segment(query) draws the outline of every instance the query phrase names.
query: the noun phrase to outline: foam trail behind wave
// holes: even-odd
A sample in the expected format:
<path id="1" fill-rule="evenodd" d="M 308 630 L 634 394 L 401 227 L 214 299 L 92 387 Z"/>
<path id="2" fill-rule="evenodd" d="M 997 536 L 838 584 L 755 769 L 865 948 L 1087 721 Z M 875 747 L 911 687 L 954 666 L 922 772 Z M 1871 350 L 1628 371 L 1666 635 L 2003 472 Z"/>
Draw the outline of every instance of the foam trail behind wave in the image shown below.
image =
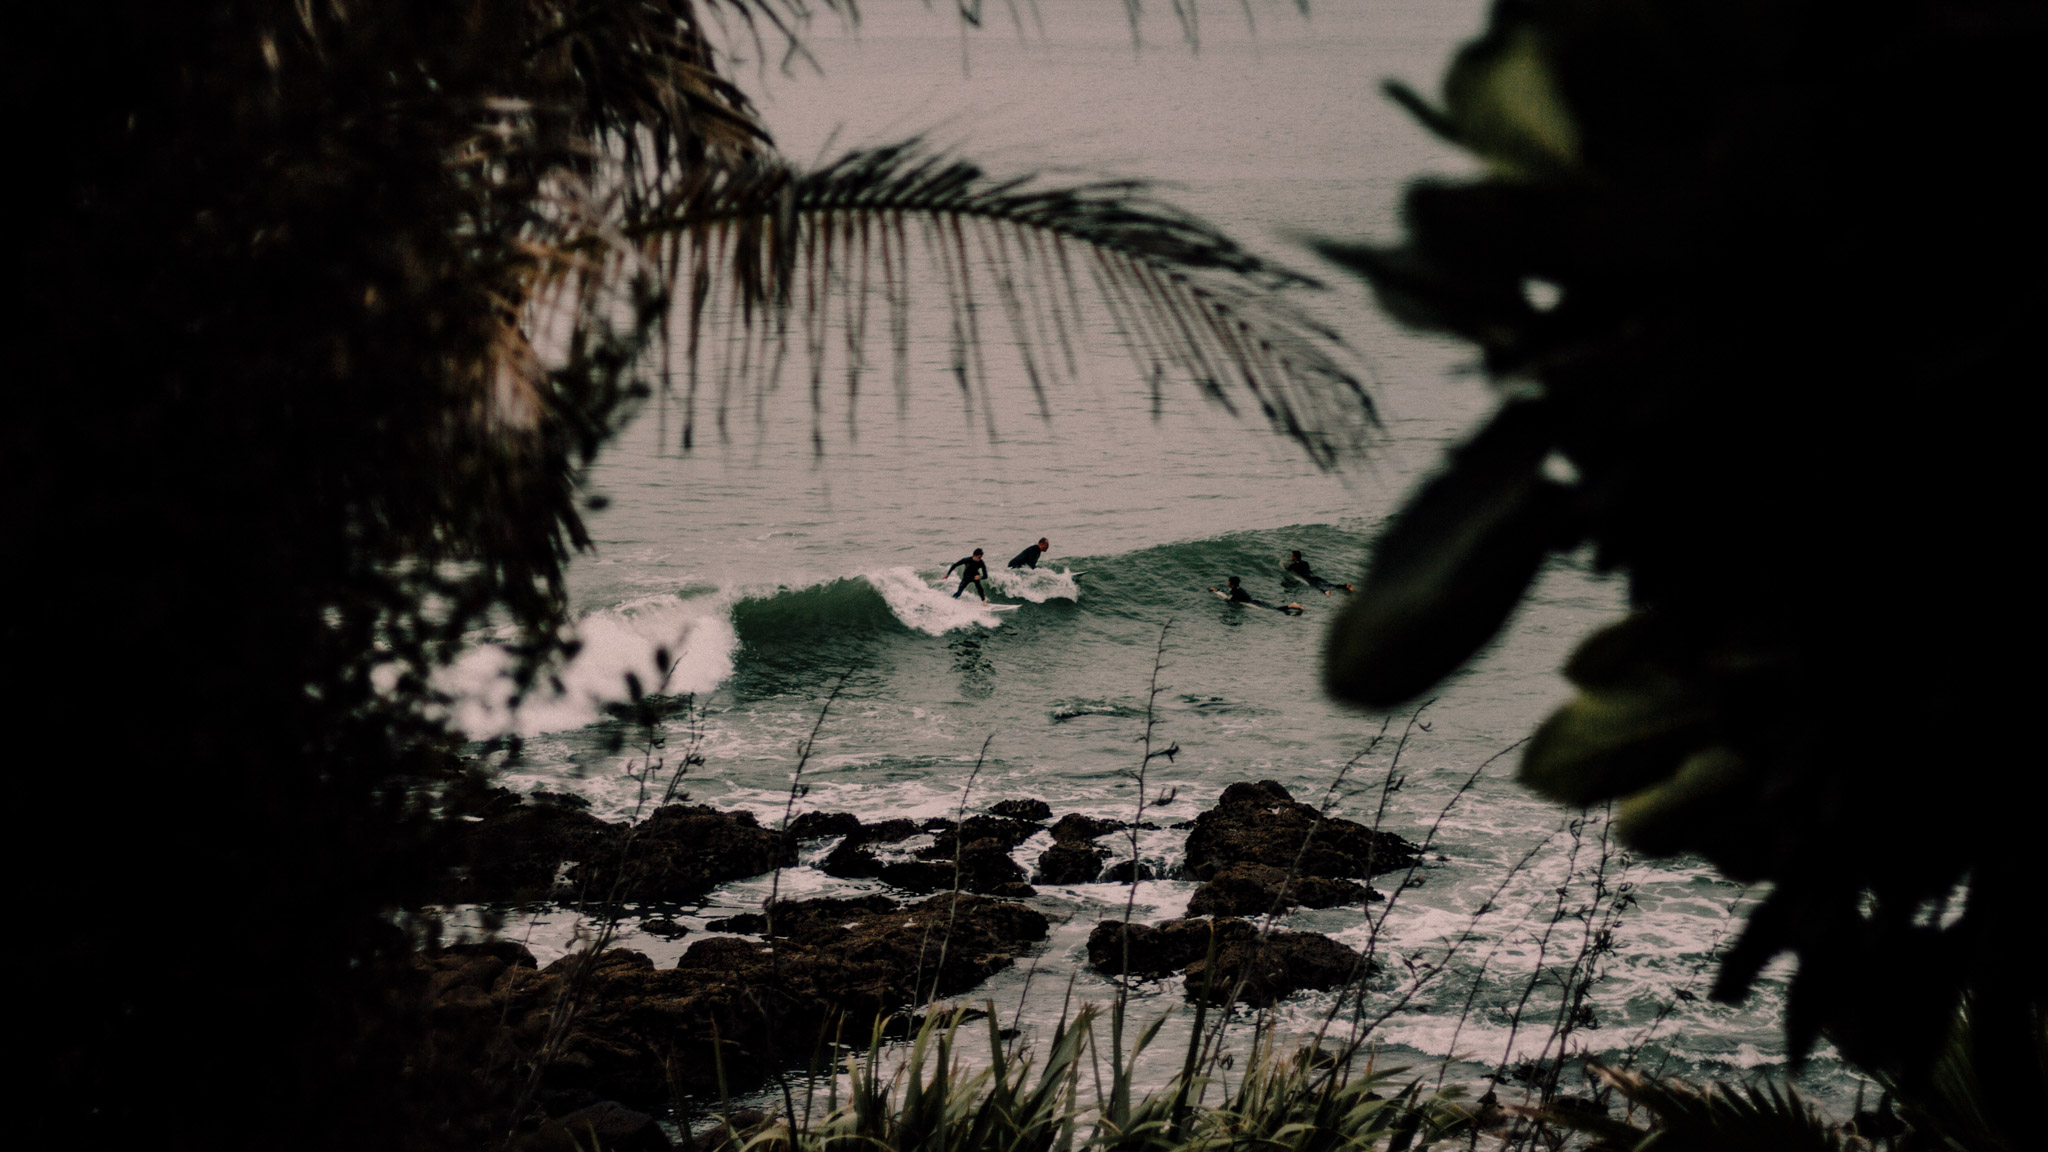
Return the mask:
<path id="1" fill-rule="evenodd" d="M 1054 599 L 1077 601 L 1080 597 L 1078 586 L 1071 570 L 1054 571 L 1048 568 L 1032 569 L 1027 568 L 1011 569 L 992 569 L 988 582 L 995 590 L 1004 594 L 1035 603 L 1042 603 Z"/>
<path id="2" fill-rule="evenodd" d="M 527 735 L 580 727 L 599 719 L 606 704 L 627 700 L 626 675 L 632 673 L 647 692 L 674 695 L 709 692 L 733 673 L 738 638 L 728 617 L 729 596 L 715 594 L 692 596 L 659 593 L 587 615 L 576 623 L 579 652 L 558 672 L 559 692 L 550 684 L 537 685 L 513 706 L 517 688 L 510 676 L 514 657 L 496 644 L 478 645 L 436 679 L 441 689 L 454 698 L 453 719 L 457 727 L 475 740 L 515 731 Z M 673 665 L 665 679 L 658 667 L 656 652 L 666 648 Z"/>
<path id="3" fill-rule="evenodd" d="M 882 596 L 896 618 L 908 627 L 935 636 L 957 629 L 978 625 L 991 628 L 999 626 L 1001 616 L 970 592 L 956 599 L 942 587 L 934 587 L 909 567 L 894 567 L 878 572 L 866 574 L 865 578 Z"/>

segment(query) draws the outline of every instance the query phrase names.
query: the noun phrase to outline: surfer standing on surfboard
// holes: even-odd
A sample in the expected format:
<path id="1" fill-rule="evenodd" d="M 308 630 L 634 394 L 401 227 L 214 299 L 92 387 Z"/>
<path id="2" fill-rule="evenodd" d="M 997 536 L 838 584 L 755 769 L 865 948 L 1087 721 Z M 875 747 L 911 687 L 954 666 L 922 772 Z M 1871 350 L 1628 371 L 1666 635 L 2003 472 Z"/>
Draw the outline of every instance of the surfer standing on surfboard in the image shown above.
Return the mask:
<path id="1" fill-rule="evenodd" d="M 1254 598 L 1243 588 L 1239 577 L 1234 575 L 1227 578 L 1228 592 L 1211 586 L 1210 591 L 1229 601 L 1283 612 L 1289 614 L 1298 614 L 1306 610 L 1302 604 L 1290 602 L 1284 605 L 1276 605 Z"/>
<path id="2" fill-rule="evenodd" d="M 1040 556 L 1049 549 L 1049 539 L 1041 537 L 1035 545 L 1028 546 L 1010 561 L 1006 567 L 1013 569 L 1024 568 L 1036 569 Z"/>
<path id="3" fill-rule="evenodd" d="M 983 578 L 987 576 L 988 570 L 983 558 L 983 549 L 975 548 L 971 556 L 960 559 L 947 569 L 946 576 L 950 576 L 955 569 L 962 569 L 962 582 L 952 597 L 958 599 L 971 583 L 982 600 L 986 603 L 987 597 L 982 585 Z"/>

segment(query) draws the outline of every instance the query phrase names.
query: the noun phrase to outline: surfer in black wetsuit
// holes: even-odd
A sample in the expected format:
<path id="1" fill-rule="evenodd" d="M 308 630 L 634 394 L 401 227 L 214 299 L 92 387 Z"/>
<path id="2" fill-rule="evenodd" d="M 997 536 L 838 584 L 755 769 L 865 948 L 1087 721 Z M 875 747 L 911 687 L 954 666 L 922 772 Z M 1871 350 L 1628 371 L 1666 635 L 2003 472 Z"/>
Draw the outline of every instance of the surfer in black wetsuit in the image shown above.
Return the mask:
<path id="1" fill-rule="evenodd" d="M 1028 546 L 1010 561 L 1006 567 L 1013 569 L 1022 568 L 1036 569 L 1038 561 L 1042 554 L 1049 549 L 1049 539 L 1041 537 L 1035 545 Z"/>
<path id="2" fill-rule="evenodd" d="M 1232 602 L 1280 611 L 1289 614 L 1298 614 L 1306 610 L 1303 605 L 1291 602 L 1284 605 L 1275 605 L 1253 597 L 1241 585 L 1240 578 L 1234 575 L 1227 578 L 1228 591 L 1211 586 L 1210 591 Z"/>
<path id="3" fill-rule="evenodd" d="M 1313 573 L 1299 550 L 1290 552 L 1291 560 L 1285 567 L 1286 572 L 1314 588 L 1329 596 L 1334 588 L 1340 587 L 1348 592 L 1356 591 L 1351 583 L 1334 584 Z"/>
<path id="4" fill-rule="evenodd" d="M 970 556 L 957 561 L 947 569 L 946 575 L 950 576 L 955 569 L 962 569 L 962 577 L 960 585 L 952 597 L 958 599 L 970 584 L 974 586 L 981 599 L 986 601 L 987 597 L 980 581 L 989 573 L 983 558 L 983 550 L 977 547 Z"/>

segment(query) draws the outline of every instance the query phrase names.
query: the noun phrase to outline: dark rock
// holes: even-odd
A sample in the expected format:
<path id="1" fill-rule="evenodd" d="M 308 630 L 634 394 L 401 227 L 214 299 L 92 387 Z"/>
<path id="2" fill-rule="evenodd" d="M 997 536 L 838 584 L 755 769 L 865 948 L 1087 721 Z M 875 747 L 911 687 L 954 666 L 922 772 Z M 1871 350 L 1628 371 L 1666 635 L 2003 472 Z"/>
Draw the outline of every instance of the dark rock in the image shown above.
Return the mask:
<path id="1" fill-rule="evenodd" d="M 831 876 L 846 879 L 874 878 L 881 875 L 883 864 L 875 854 L 849 835 L 818 864 L 820 870 Z"/>
<path id="2" fill-rule="evenodd" d="M 996 816 L 977 815 L 966 820 L 957 827 L 938 833 L 933 844 L 919 851 L 917 855 L 924 859 L 949 859 L 954 855 L 957 844 L 992 840 L 1000 842 L 1006 851 L 1014 848 L 1039 830 L 1037 826 L 1023 821 Z"/>
<path id="3" fill-rule="evenodd" d="M 1024 881 L 1012 881 L 996 885 L 987 891 L 988 895 L 1005 899 L 1018 900 L 1034 898 L 1039 895 L 1036 888 Z"/>
<path id="4" fill-rule="evenodd" d="M 1121 829 L 1125 826 L 1117 821 L 1070 813 L 1053 825 L 1051 833 L 1056 842 L 1079 841 L 1091 840 Z"/>
<path id="5" fill-rule="evenodd" d="M 1211 880 L 1226 866 L 1236 863 L 1256 863 L 1295 872 L 1302 877 L 1361 878 L 1413 866 L 1419 849 L 1395 834 L 1376 831 L 1356 822 L 1339 818 L 1322 819 L 1314 808 L 1294 801 L 1282 786 L 1272 781 L 1229 785 L 1215 807 L 1199 816 L 1187 839 L 1187 869 L 1196 879 Z"/>
<path id="6" fill-rule="evenodd" d="M 1351 880 L 1317 877 L 1295 877 L 1290 881 L 1287 871 L 1267 865 L 1241 862 L 1224 866 L 1189 899 L 1188 915 L 1260 916 L 1298 906 L 1320 908 L 1366 903 L 1383 898 L 1378 893 Z"/>
<path id="7" fill-rule="evenodd" d="M 706 805 L 669 805 L 656 809 L 636 830 L 629 849 L 622 843 L 619 851 L 585 858 L 568 874 L 571 885 L 598 898 L 615 890 L 618 898 L 681 902 L 696 898 L 723 882 L 762 874 L 797 862 L 795 850 L 785 837 L 759 826 L 752 812 L 719 812 Z"/>
<path id="8" fill-rule="evenodd" d="M 1037 882 L 1047 884 L 1074 884 L 1094 882 L 1101 873 L 1104 864 L 1111 855 L 1110 850 L 1086 840 L 1070 840 L 1056 843 L 1039 855 Z"/>
<path id="9" fill-rule="evenodd" d="M 522 805 L 521 797 L 509 789 L 496 785 L 492 774 L 474 767 L 458 771 L 443 788 L 440 797 L 444 813 L 451 816 L 489 817 L 503 814 Z"/>
<path id="10" fill-rule="evenodd" d="M 783 837 L 760 827 L 750 812 L 720 812 L 703 805 L 669 805 L 657 809 L 639 826 L 601 821 L 583 810 L 552 804 L 518 805 L 469 827 L 461 850 L 468 863 L 466 873 L 451 879 L 439 898 L 447 903 L 531 900 L 587 901 L 625 900 L 691 901 L 723 882 L 761 874 L 797 862 L 793 848 Z M 565 865 L 572 864 L 563 883 L 556 883 Z"/>
<path id="11" fill-rule="evenodd" d="M 673 1145 L 652 1116 L 629 1109 L 613 1101 L 606 1101 L 577 1110 L 550 1122 L 566 1131 L 581 1149 L 603 1149 L 607 1152 L 669 1152 Z"/>
<path id="12" fill-rule="evenodd" d="M 967 844 L 959 850 L 958 887 L 963 891 L 992 893 L 1002 885 L 1026 882 L 1024 871 L 1009 857 L 1010 846 L 997 839 L 985 839 Z M 879 875 L 884 882 L 916 892 L 933 892 L 955 888 L 954 862 L 950 859 L 902 861 L 882 865 Z"/>
<path id="13" fill-rule="evenodd" d="M 636 954 L 569 957 L 504 989 L 496 1006 L 509 1022 L 505 1040 L 527 1054 L 544 1041 L 567 979 L 579 980 L 581 1009 L 559 1043 L 563 1056 L 541 1072 L 544 1089 L 590 1087 L 635 1106 L 662 1106 L 675 1090 L 709 1093 L 720 1089 L 711 1038 L 717 1035 L 728 1089 L 743 1090 L 774 1069 L 801 1062 L 832 1035 L 865 1036 L 875 1020 L 931 995 L 950 996 L 974 988 L 1048 933 L 1046 917 L 1024 905 L 950 893 L 889 911 L 867 912 L 855 902 L 796 902 L 778 911 L 778 934 L 787 916 L 793 932 L 772 950 L 760 942 L 719 936 L 695 942 L 672 969 L 658 970 Z"/>
<path id="14" fill-rule="evenodd" d="M 1369 973 L 1371 967 L 1363 955 L 1319 934 L 1279 931 L 1261 935 L 1249 921 L 1234 919 L 1178 920 L 1155 926 L 1130 924 L 1128 934 L 1120 921 L 1103 921 L 1091 933 L 1087 943 L 1090 966 L 1113 976 L 1123 971 L 1127 938 L 1130 974 L 1153 979 L 1178 971 L 1183 975 L 1186 996 L 1221 1003 L 1231 998 L 1259 1005 L 1268 1005 L 1304 989 L 1330 989 Z"/>
<path id="15" fill-rule="evenodd" d="M 555 884 L 565 862 L 613 852 L 622 826 L 609 824 L 585 812 L 547 806 L 521 804 L 494 814 L 467 829 L 463 852 L 469 862 L 466 874 L 452 880 L 442 902 L 471 902 L 554 899 L 560 896 Z"/>
<path id="16" fill-rule="evenodd" d="M 1102 874 L 1103 882 L 1128 884 L 1134 881 L 1133 873 L 1135 870 L 1135 880 L 1142 881 L 1156 878 L 1156 872 L 1141 860 L 1125 859 L 1111 866 Z"/>
<path id="17" fill-rule="evenodd" d="M 800 814 L 788 826 L 788 835 L 800 840 L 816 839 L 834 836 L 850 836 L 858 832 L 862 825 L 857 817 L 849 813 L 813 812 Z"/>
<path id="18" fill-rule="evenodd" d="M 851 926 L 850 922 L 873 914 L 894 911 L 900 904 L 888 897 L 877 894 L 853 898 L 821 898 L 805 900 L 778 901 L 773 908 L 773 928 L 776 936 L 804 938 L 822 925 L 835 929 Z M 769 933 L 769 917 L 761 913 L 748 913 L 707 923 L 707 929 L 717 931 L 762 935 Z"/>
<path id="19" fill-rule="evenodd" d="M 591 806 L 590 799 L 574 793 L 537 790 L 530 794 L 530 801 L 536 804 L 575 810 L 588 810 Z"/>
<path id="20" fill-rule="evenodd" d="M 1044 801 L 1036 799 L 1011 799 L 998 802 L 990 806 L 989 811 L 994 815 L 1011 819 L 1036 823 L 1042 823 L 1051 818 L 1052 810 Z"/>
<path id="21" fill-rule="evenodd" d="M 931 831 L 929 827 L 923 827 L 908 818 L 897 818 L 879 822 L 861 824 L 858 833 L 849 836 L 856 836 L 861 843 L 896 843 L 916 835 L 921 831 Z M 952 826 L 950 822 L 943 822 L 948 830 Z"/>
<path id="22" fill-rule="evenodd" d="M 668 939 L 674 939 L 686 935 L 690 929 L 674 920 L 666 917 L 655 917 L 641 920 L 639 927 L 640 931 L 647 934 Z"/>
<path id="23" fill-rule="evenodd" d="M 514 941 L 506 940 L 487 940 L 483 941 L 447 945 L 440 953 L 444 956 L 493 956 L 503 961 L 506 965 L 530 968 L 538 968 L 537 962 L 528 948 Z"/>

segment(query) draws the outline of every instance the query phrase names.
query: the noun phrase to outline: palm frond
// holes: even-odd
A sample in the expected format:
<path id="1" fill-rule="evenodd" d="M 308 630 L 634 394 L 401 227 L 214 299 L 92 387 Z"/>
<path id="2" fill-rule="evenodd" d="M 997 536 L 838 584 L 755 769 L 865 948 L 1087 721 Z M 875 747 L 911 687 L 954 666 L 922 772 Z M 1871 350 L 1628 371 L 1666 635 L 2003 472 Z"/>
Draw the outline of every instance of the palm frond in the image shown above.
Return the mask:
<path id="1" fill-rule="evenodd" d="M 1373 407 L 1336 334 L 1286 299 L 1286 293 L 1319 285 L 1259 257 L 1200 220 L 1157 199 L 1142 182 L 1109 179 L 1062 186 L 1031 176 L 1002 178 L 916 141 L 856 152 L 808 173 L 770 163 L 692 169 L 667 206 L 628 228 L 650 261 L 677 278 L 684 359 L 684 438 L 693 441 L 701 403 L 708 401 L 720 434 L 741 391 L 772 389 L 793 351 L 807 363 L 814 414 L 813 443 L 822 446 L 822 390 L 829 352 L 843 342 L 850 421 L 875 330 L 872 301 L 880 299 L 899 392 L 906 387 L 913 290 L 942 311 L 955 377 L 965 399 L 987 411 L 992 381 L 985 353 L 1004 334 L 1042 416 L 1053 413 L 1052 388 L 1076 375 L 1088 328 L 1111 329 L 1131 352 L 1138 377 L 1156 389 L 1166 377 L 1184 378 L 1229 411 L 1253 410 L 1328 467 L 1362 446 L 1373 426 Z M 706 364 L 707 342 L 716 336 L 725 352 L 716 364 Z M 766 382 L 740 383 L 765 368 Z"/>

